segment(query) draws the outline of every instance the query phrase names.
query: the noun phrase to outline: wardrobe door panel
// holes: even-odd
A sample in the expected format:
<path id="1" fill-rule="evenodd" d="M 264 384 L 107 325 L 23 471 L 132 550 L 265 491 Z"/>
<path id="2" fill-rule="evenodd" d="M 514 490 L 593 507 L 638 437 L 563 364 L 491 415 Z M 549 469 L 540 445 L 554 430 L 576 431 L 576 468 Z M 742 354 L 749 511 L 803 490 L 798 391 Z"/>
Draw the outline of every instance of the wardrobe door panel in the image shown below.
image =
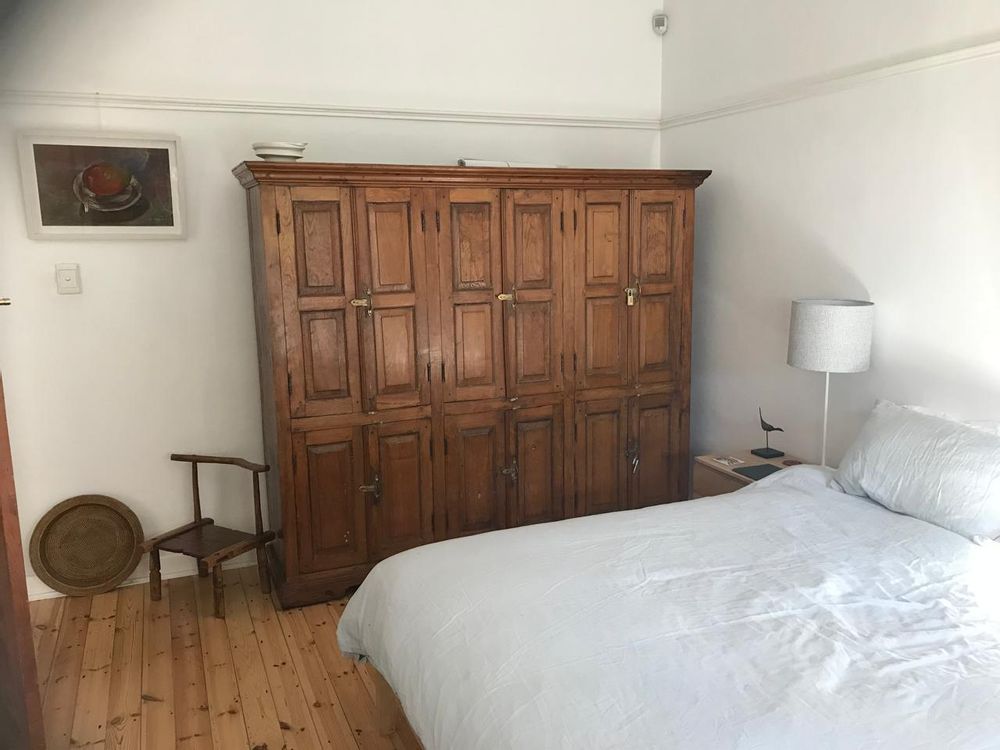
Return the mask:
<path id="1" fill-rule="evenodd" d="M 510 512 L 512 525 L 520 525 L 557 520 L 564 517 L 563 470 L 563 404 L 511 410 L 508 417 L 508 448 L 509 464 L 505 471 L 509 480 Z"/>
<path id="2" fill-rule="evenodd" d="M 630 454 L 633 458 L 629 468 L 630 500 L 631 507 L 635 508 L 687 499 L 682 489 L 687 484 L 683 475 L 687 473 L 686 452 L 681 442 L 680 406 L 675 397 L 669 394 L 656 394 L 633 398 L 630 410 Z"/>
<path id="3" fill-rule="evenodd" d="M 363 358 L 364 408 L 369 411 L 427 404 L 430 398 L 429 354 L 425 256 L 421 191 L 402 188 L 364 188 L 355 190 L 358 236 L 358 295 L 354 302 L 360 324 Z"/>
<path id="4" fill-rule="evenodd" d="M 370 322 L 371 332 L 374 337 L 374 390 L 376 401 L 375 408 L 408 405 L 419 395 L 425 383 L 426 367 L 421 371 L 418 345 L 419 325 L 414 307 L 382 307 L 374 310 Z"/>
<path id="5" fill-rule="evenodd" d="M 503 316 L 502 302 L 497 297 L 503 290 L 503 274 L 501 244 L 501 211 L 499 190 L 462 188 L 439 191 L 437 213 L 441 224 L 439 239 L 442 336 L 445 400 L 452 401 L 503 397 L 505 392 L 504 371 Z"/>
<path id="6" fill-rule="evenodd" d="M 626 471 L 631 470 L 628 439 L 628 421 L 625 399 L 610 399 L 597 401 L 578 402 L 576 406 L 576 455 L 577 513 L 588 514 L 622 510 L 628 507 L 627 480 Z"/>
<path id="7" fill-rule="evenodd" d="M 359 488 L 364 479 L 364 454 L 361 428 L 346 427 L 293 434 L 294 478 L 296 501 L 296 528 L 298 537 L 300 566 L 303 572 L 313 572 L 362 563 L 367 559 L 366 530 L 364 500 Z"/>
<path id="8" fill-rule="evenodd" d="M 676 382 L 680 374 L 682 325 L 683 295 L 690 293 L 684 287 L 683 219 L 685 210 L 685 195 L 683 191 L 655 190 L 633 191 L 632 199 L 631 270 L 638 297 L 630 318 L 630 347 L 635 383 L 643 384 Z"/>
<path id="9" fill-rule="evenodd" d="M 353 233 L 349 191 L 341 188 L 281 188 L 276 191 L 277 209 L 281 228 L 279 243 L 288 367 L 288 383 L 291 416 L 298 417 L 338 414 L 356 411 L 361 404 L 358 332 L 350 302 L 355 293 L 353 258 Z"/>
<path id="10" fill-rule="evenodd" d="M 576 213 L 578 222 L 575 259 L 576 351 L 576 384 L 578 388 L 589 388 L 627 385 L 630 379 L 627 336 L 627 312 L 625 288 L 630 286 L 628 233 L 629 225 L 628 192 L 623 190 L 583 190 L 576 193 Z"/>
<path id="11" fill-rule="evenodd" d="M 447 515 L 447 537 L 455 537 L 502 528 L 506 525 L 506 478 L 502 471 L 506 466 L 505 424 L 503 411 L 489 411 L 471 414 L 445 416 L 445 459 L 447 483 L 446 493 Z"/>
<path id="12" fill-rule="evenodd" d="M 433 507 L 430 446 L 431 436 L 430 418 L 398 422 L 382 423 L 366 427 L 368 470 L 364 493 L 368 499 L 369 535 L 369 546 L 373 562 L 418 545 L 433 541 L 432 519 Z"/>
<path id="13" fill-rule="evenodd" d="M 562 302 L 563 192 L 556 190 L 504 190 L 504 294 L 509 296 L 505 303 L 507 396 L 513 397 L 562 391 L 563 387 L 562 370 Z"/>

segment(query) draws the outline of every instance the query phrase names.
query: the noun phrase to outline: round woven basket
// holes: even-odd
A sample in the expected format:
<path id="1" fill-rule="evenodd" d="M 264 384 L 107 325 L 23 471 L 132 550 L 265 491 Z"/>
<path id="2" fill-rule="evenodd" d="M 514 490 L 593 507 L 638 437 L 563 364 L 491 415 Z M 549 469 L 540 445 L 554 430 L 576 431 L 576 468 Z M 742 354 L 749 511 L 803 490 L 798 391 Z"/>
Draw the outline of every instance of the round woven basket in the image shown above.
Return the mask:
<path id="1" fill-rule="evenodd" d="M 101 495 L 82 495 L 62 501 L 46 513 L 34 529 L 30 543 L 30 558 L 34 570 L 41 580 L 57 591 L 72 596 L 92 595 L 112 590 L 127 578 L 135 569 L 142 554 L 143 531 L 135 513 L 117 499 Z"/>

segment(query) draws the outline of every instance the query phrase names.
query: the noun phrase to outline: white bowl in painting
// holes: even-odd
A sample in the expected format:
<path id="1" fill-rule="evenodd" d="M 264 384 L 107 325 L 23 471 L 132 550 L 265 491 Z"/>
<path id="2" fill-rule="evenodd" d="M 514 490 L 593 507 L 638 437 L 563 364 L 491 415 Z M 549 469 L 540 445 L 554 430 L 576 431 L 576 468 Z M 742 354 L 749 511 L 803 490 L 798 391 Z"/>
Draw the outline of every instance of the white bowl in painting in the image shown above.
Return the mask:
<path id="1" fill-rule="evenodd" d="M 293 162 L 303 157 L 303 152 L 308 144 L 303 142 L 259 142 L 251 144 L 256 156 L 266 161 L 279 162 Z"/>

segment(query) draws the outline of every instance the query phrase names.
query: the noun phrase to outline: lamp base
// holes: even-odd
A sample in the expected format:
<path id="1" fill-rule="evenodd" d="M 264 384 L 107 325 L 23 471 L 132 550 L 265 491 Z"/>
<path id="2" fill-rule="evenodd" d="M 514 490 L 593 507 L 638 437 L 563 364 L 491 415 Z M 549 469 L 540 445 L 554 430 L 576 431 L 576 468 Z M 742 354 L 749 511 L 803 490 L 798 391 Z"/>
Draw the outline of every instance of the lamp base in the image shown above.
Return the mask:
<path id="1" fill-rule="evenodd" d="M 768 448 L 759 448 L 751 450 L 752 454 L 765 459 L 773 459 L 782 457 L 786 455 L 785 453 L 776 449 Z"/>

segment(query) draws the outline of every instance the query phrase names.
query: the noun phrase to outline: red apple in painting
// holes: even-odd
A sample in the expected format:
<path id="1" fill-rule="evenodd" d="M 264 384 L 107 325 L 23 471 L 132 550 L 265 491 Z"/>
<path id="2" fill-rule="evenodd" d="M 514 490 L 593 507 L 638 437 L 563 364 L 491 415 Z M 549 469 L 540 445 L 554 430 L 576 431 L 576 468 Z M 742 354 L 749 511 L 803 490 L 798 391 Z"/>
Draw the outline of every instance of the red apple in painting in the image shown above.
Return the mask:
<path id="1" fill-rule="evenodd" d="M 82 174 L 84 185 L 95 195 L 104 197 L 118 194 L 125 190 L 131 179 L 129 174 L 117 165 L 105 162 L 100 162 L 87 167 Z"/>

